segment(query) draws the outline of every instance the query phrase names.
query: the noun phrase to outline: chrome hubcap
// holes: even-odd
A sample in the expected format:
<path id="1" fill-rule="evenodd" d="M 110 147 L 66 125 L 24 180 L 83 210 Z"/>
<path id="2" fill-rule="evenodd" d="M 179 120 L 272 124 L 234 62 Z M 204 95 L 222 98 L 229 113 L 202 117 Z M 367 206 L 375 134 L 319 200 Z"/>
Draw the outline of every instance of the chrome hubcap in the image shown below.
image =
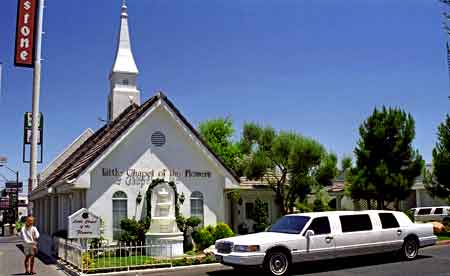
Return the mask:
<path id="1" fill-rule="evenodd" d="M 415 242 L 415 241 L 410 240 L 412 241 L 408 241 L 405 247 L 405 252 L 408 258 L 414 258 L 417 254 L 417 246 Z"/>
<path id="2" fill-rule="evenodd" d="M 275 254 L 271 256 L 270 263 L 270 270 L 273 274 L 277 275 L 281 275 L 286 272 L 288 265 L 288 261 L 285 255 L 281 254 Z"/>

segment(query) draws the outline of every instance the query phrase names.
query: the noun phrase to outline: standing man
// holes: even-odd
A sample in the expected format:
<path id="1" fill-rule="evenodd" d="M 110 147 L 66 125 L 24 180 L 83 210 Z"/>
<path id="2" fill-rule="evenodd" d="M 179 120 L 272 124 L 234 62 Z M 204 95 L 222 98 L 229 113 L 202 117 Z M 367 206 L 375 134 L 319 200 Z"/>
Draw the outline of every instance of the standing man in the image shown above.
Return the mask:
<path id="1" fill-rule="evenodd" d="M 34 257 L 37 253 L 38 249 L 37 246 L 37 242 L 39 237 L 39 233 L 36 227 L 33 226 L 34 222 L 34 218 L 31 216 L 27 217 L 25 225 L 21 228 L 21 236 L 23 241 L 23 245 L 25 257 L 24 266 L 25 264 L 25 274 L 30 275 L 37 274 L 34 270 Z"/>

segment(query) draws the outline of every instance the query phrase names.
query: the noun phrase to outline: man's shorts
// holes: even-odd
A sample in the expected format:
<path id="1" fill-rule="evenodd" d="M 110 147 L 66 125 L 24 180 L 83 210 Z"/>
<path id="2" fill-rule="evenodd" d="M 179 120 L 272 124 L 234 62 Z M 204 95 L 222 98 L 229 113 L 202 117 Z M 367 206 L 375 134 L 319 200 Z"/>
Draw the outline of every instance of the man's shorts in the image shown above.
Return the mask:
<path id="1" fill-rule="evenodd" d="M 35 254 L 35 250 L 33 248 L 33 244 L 28 243 L 24 243 L 23 248 L 24 248 L 24 252 L 25 256 L 34 256 Z"/>

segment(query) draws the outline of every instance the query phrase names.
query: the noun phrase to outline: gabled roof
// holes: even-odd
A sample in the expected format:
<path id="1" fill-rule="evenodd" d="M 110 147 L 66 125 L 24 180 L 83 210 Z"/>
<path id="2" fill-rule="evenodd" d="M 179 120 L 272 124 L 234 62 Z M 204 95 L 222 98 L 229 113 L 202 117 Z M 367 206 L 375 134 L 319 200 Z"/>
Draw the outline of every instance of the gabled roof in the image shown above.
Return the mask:
<path id="1" fill-rule="evenodd" d="M 73 142 L 69 145 L 56 157 L 55 157 L 39 175 L 39 178 L 43 180 L 46 178 L 56 169 L 63 163 L 64 163 L 68 156 L 69 156 L 79 147 L 91 136 L 95 133 L 89 128 L 85 130 L 84 129 L 83 133 L 73 140 Z"/>
<path id="2" fill-rule="evenodd" d="M 49 186 L 59 182 L 68 181 L 78 177 L 86 169 L 101 155 L 130 127 L 148 110 L 159 100 L 163 100 L 174 112 L 186 126 L 196 137 L 202 144 L 214 157 L 234 178 L 239 183 L 239 178 L 233 170 L 226 166 L 217 154 L 215 154 L 195 129 L 164 94 L 160 92 L 148 100 L 140 106 L 133 104 L 126 109 L 114 120 L 110 124 L 106 124 L 92 135 L 55 170 L 38 185 L 41 186 Z"/>

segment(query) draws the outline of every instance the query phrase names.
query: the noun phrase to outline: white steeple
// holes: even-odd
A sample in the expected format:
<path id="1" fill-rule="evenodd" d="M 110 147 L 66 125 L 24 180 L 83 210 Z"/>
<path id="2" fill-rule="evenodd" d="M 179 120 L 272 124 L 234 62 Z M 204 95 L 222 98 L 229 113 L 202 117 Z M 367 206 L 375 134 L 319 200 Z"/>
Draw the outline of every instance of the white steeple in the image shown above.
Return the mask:
<path id="1" fill-rule="evenodd" d="M 136 78 L 139 72 L 133 57 L 131 47 L 128 23 L 128 14 L 125 0 L 122 0 L 120 30 L 118 37 L 118 41 L 114 63 L 109 78 L 111 87 L 110 94 L 108 98 L 108 120 L 113 120 L 128 107 L 132 103 L 140 104 L 140 93 L 136 85 Z"/>

